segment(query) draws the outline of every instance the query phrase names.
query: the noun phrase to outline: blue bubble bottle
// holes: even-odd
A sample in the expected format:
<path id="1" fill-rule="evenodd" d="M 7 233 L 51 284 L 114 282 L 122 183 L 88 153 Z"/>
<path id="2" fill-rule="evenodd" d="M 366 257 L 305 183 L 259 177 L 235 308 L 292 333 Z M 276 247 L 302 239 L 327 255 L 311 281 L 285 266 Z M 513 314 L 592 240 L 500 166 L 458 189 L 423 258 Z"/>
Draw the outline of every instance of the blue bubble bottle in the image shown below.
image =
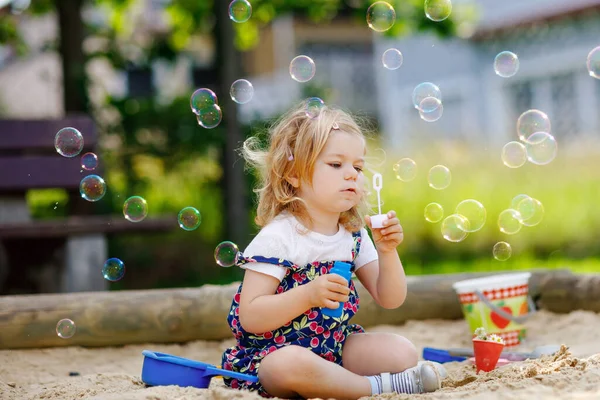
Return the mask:
<path id="1" fill-rule="evenodd" d="M 336 261 L 333 266 L 329 273 L 337 274 L 343 277 L 350 283 L 352 273 L 350 264 L 345 262 Z M 337 309 L 332 309 L 324 307 L 322 310 L 323 315 L 327 316 L 331 318 L 337 318 L 341 317 L 344 307 L 344 303 L 340 302 Z"/>

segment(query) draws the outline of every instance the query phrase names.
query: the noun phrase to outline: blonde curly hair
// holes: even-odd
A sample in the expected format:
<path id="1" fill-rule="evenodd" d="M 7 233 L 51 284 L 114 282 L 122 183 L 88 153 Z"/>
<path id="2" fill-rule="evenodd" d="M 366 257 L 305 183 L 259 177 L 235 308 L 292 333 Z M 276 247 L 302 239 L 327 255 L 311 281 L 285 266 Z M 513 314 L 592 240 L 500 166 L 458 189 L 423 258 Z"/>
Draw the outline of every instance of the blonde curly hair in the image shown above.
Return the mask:
<path id="1" fill-rule="evenodd" d="M 338 108 L 323 106 L 317 118 L 310 118 L 307 114 L 307 101 L 303 101 L 279 118 L 269 131 L 268 150 L 261 149 L 259 138 L 252 136 L 244 142 L 241 152 L 249 167 L 255 168 L 259 175 L 259 187 L 253 190 L 258 194 L 257 214 L 254 222 L 262 228 L 283 211 L 288 211 L 303 223 L 312 222 L 303 200 L 297 194 L 297 190 L 289 181 L 291 177 L 297 178 L 299 182 L 307 182 L 311 185 L 315 162 L 323 149 L 334 127 L 364 140 L 366 150 L 366 138 L 360 126 L 350 114 Z M 359 203 L 349 210 L 341 213 L 339 223 L 353 233 L 364 227 L 364 216 L 368 210 L 367 197 L 364 193 Z"/>

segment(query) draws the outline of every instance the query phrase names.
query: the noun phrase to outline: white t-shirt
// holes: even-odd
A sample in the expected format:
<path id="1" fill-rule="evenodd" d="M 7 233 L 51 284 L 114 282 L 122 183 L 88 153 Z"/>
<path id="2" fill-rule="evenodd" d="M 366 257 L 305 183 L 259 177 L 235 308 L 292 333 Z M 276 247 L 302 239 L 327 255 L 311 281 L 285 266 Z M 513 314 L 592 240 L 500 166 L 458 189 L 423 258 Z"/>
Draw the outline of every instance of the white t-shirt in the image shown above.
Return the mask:
<path id="1" fill-rule="evenodd" d="M 260 256 L 281 258 L 301 266 L 317 261 L 351 261 L 354 242 L 351 231 L 346 230 L 340 223 L 338 232 L 330 236 L 307 230 L 291 213 L 283 212 L 261 229 L 243 253 L 245 257 Z M 374 245 L 366 230 L 361 228 L 361 242 L 359 252 L 355 260 L 355 271 L 370 262 L 378 259 L 378 255 Z M 287 268 L 277 265 L 267 263 L 249 262 L 240 267 L 269 275 L 281 281 L 285 275 Z"/>

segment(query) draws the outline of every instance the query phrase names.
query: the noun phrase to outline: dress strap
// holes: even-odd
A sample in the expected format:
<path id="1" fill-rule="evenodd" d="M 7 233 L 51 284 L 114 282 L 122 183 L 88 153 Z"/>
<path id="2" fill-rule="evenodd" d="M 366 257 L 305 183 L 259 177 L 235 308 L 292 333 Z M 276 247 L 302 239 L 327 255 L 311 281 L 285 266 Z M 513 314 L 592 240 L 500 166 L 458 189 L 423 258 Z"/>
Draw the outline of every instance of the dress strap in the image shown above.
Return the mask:
<path id="1" fill-rule="evenodd" d="M 290 261 L 283 259 L 275 257 L 266 257 L 258 255 L 249 257 L 245 257 L 241 252 L 238 257 L 237 265 L 241 265 L 253 262 L 261 263 L 265 263 L 277 265 L 284 267 L 291 268 L 297 268 L 296 264 L 295 264 Z"/>
<path id="2" fill-rule="evenodd" d="M 355 261 L 357 256 L 358 256 L 360 249 L 361 241 L 362 239 L 361 234 L 361 230 L 352 233 L 353 240 L 352 259 L 354 261 Z"/>

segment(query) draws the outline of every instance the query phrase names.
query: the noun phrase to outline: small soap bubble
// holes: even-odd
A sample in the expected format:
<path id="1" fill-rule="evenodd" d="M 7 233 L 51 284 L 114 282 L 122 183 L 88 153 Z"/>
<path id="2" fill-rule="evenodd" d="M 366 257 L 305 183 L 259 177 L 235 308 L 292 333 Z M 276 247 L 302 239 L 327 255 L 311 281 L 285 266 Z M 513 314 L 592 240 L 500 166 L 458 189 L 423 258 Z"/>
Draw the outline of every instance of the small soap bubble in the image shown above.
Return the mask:
<path id="1" fill-rule="evenodd" d="M 89 152 L 82 155 L 81 160 L 81 165 L 84 170 L 86 170 L 90 171 L 95 169 L 98 165 L 98 159 L 97 155 L 91 152 Z"/>
<path id="2" fill-rule="evenodd" d="M 468 220 L 464 217 L 460 215 L 456 214 L 452 214 L 444 219 L 442 223 L 441 228 L 442 235 L 447 241 L 454 242 L 459 242 L 463 240 L 468 236 L 469 224 Z"/>
<path id="3" fill-rule="evenodd" d="M 201 110 L 205 108 L 213 106 L 218 104 L 218 100 L 216 94 L 211 90 L 207 88 L 202 88 L 196 90 L 191 96 L 190 101 L 190 105 L 192 110 L 194 114 L 199 115 Z"/>
<path id="4" fill-rule="evenodd" d="M 291 77 L 298 82 L 302 83 L 306 82 L 310 80 L 314 77 L 316 70 L 316 66 L 313 60 L 309 57 L 305 55 L 299 55 L 292 60 L 289 67 L 289 72 Z"/>
<path id="5" fill-rule="evenodd" d="M 252 13 L 252 7 L 249 1 L 245 0 L 232 0 L 229 6 L 229 16 L 231 20 L 237 23 L 242 23 L 247 21 L 251 17 Z"/>
<path id="6" fill-rule="evenodd" d="M 587 57 L 586 65 L 590 76 L 597 79 L 600 79 L 600 45 L 590 51 Z"/>
<path id="7" fill-rule="evenodd" d="M 72 320 L 68 319 L 62 319 L 57 323 L 56 327 L 56 331 L 57 335 L 61 338 L 66 339 L 73 337 L 76 332 L 76 326 L 74 322 Z"/>
<path id="8" fill-rule="evenodd" d="M 526 111 L 520 115 L 517 121 L 517 132 L 520 140 L 526 142 L 531 135 L 538 132 L 551 132 L 551 123 L 546 113 L 536 109 L 531 109 Z"/>
<path id="9" fill-rule="evenodd" d="M 237 245 L 232 242 L 228 241 L 224 241 L 219 244 L 216 248 L 214 254 L 215 260 L 218 265 L 224 267 L 230 267 L 237 264 L 239 257 L 240 253 Z"/>
<path id="10" fill-rule="evenodd" d="M 498 224 L 500 231 L 506 234 L 516 234 L 521 230 L 522 226 L 522 218 L 520 214 L 517 210 L 513 209 L 506 209 L 501 212 L 498 217 Z"/>
<path id="11" fill-rule="evenodd" d="M 450 185 L 451 181 L 451 173 L 449 169 L 445 166 L 441 165 L 436 165 L 429 170 L 428 177 L 428 182 L 430 187 L 437 190 L 442 190 L 446 188 Z"/>
<path id="12" fill-rule="evenodd" d="M 382 63 L 385 68 L 389 70 L 395 70 L 401 67 L 403 61 L 403 57 L 402 53 L 398 50 L 394 48 L 390 48 L 385 51 L 382 56 Z"/>
<path id="13" fill-rule="evenodd" d="M 442 21 L 446 19 L 450 16 L 452 9 L 452 5 L 451 0 L 426 0 L 424 4 L 424 9 L 426 17 L 431 20 L 437 22 Z"/>
<path id="14" fill-rule="evenodd" d="M 528 196 L 520 200 L 517 205 L 516 209 L 520 214 L 522 218 L 521 223 L 525 226 L 531 227 L 538 225 L 542 221 L 545 211 L 542 203 L 538 200 Z"/>
<path id="15" fill-rule="evenodd" d="M 495 259 L 501 261 L 505 261 L 509 259 L 511 257 L 512 253 L 512 249 L 509 243 L 502 241 L 501 242 L 497 242 L 493 247 L 493 255 Z"/>
<path id="16" fill-rule="evenodd" d="M 520 142 L 515 141 L 511 141 L 504 145 L 502 150 L 501 157 L 503 164 L 510 168 L 519 168 L 527 162 L 527 151 L 525 146 Z"/>
<path id="17" fill-rule="evenodd" d="M 373 30 L 379 32 L 383 32 L 389 29 L 394 25 L 396 18 L 396 14 L 394 9 L 389 3 L 382 1 L 377 1 L 370 6 L 367 11 L 366 18 L 368 26 Z"/>
<path id="18" fill-rule="evenodd" d="M 442 100 L 441 92 L 438 86 L 430 82 L 423 82 L 418 84 L 413 91 L 412 99 L 414 107 L 420 111 L 429 112 L 434 111 L 437 105 L 441 104 Z M 423 100 L 427 98 L 434 98 L 440 101 L 437 103 L 433 103 L 429 101 L 423 104 Z M 422 104 L 430 107 L 426 109 L 421 109 Z"/>
<path id="19" fill-rule="evenodd" d="M 407 182 L 414 180 L 416 176 L 417 172 L 417 165 L 415 161 L 409 158 L 403 158 L 393 165 L 393 170 L 395 173 L 397 179 L 402 181 Z"/>
<path id="20" fill-rule="evenodd" d="M 65 157 L 71 158 L 76 156 L 80 154 L 83 148 L 84 144 L 84 140 L 82 134 L 76 129 L 71 127 L 67 127 L 59 130 L 55 136 L 55 140 L 54 143 L 56 151 L 61 155 Z"/>
<path id="21" fill-rule="evenodd" d="M 308 99 L 307 98 L 306 107 L 306 113 L 305 111 L 306 116 L 312 119 L 316 118 L 320 115 L 321 111 L 325 105 L 324 101 L 321 99 L 317 97 L 312 97 Z"/>
<path id="22" fill-rule="evenodd" d="M 103 198 L 106 193 L 106 184 L 102 177 L 95 175 L 88 175 L 81 180 L 80 185 L 80 194 L 82 198 L 88 201 L 93 202 L 98 201 Z"/>
<path id="23" fill-rule="evenodd" d="M 181 228 L 187 231 L 192 231 L 196 229 L 200 226 L 201 222 L 201 215 L 199 211 L 195 208 L 190 206 L 191 207 L 186 207 L 181 210 L 178 215 L 178 221 L 180 228 Z"/>
<path id="24" fill-rule="evenodd" d="M 120 259 L 116 258 L 109 258 L 105 263 L 102 270 L 102 274 L 105 279 L 109 281 L 114 282 L 118 281 L 124 277 L 125 271 L 125 265 Z"/>
<path id="25" fill-rule="evenodd" d="M 528 161 L 537 165 L 546 165 L 555 159 L 557 152 L 557 143 L 553 136 L 546 132 L 536 132 L 527 138 L 525 147 Z"/>
<path id="26" fill-rule="evenodd" d="M 519 60 L 516 54 L 509 51 L 503 51 L 498 54 L 495 58 L 494 63 L 494 70 L 497 75 L 504 78 L 508 78 L 514 76 L 518 72 L 519 68 Z"/>
<path id="27" fill-rule="evenodd" d="M 440 100 L 434 97 L 426 97 L 421 103 L 419 109 L 419 114 L 421 119 L 427 122 L 434 122 L 438 120 L 442 117 L 443 113 L 443 105 Z"/>
<path id="28" fill-rule="evenodd" d="M 467 230 L 469 233 L 478 231 L 484 226 L 486 219 L 486 210 L 482 203 L 476 200 L 472 199 L 467 199 L 459 203 L 455 209 L 455 213 L 460 215 L 464 217 L 468 220 L 469 224 L 469 228 Z"/>
<path id="29" fill-rule="evenodd" d="M 249 102 L 253 97 L 254 93 L 254 89 L 252 83 L 247 80 L 243 79 L 237 79 L 231 86 L 230 91 L 230 95 L 233 101 L 239 104 L 245 104 Z"/>
<path id="30" fill-rule="evenodd" d="M 430 203 L 425 207 L 424 212 L 424 216 L 427 222 L 436 223 L 440 221 L 443 217 L 444 216 L 444 212 L 443 208 L 440 204 L 433 202 L 435 203 Z"/>
<path id="31" fill-rule="evenodd" d="M 200 110 L 196 117 L 199 125 L 206 129 L 212 129 L 219 125 L 222 119 L 222 112 L 220 106 L 216 104 L 209 106 L 204 108 Z"/>
<path id="32" fill-rule="evenodd" d="M 531 197 L 525 194 L 517 194 L 511 201 L 511 207 L 509 208 L 517 210 L 518 206 L 518 204 L 524 199 L 529 198 Z"/>
<path id="33" fill-rule="evenodd" d="M 123 211 L 124 217 L 128 220 L 132 222 L 139 222 L 146 218 L 148 212 L 148 208 L 147 203 L 145 199 L 139 196 L 132 196 L 127 199 L 124 203 L 123 207 Z"/>

